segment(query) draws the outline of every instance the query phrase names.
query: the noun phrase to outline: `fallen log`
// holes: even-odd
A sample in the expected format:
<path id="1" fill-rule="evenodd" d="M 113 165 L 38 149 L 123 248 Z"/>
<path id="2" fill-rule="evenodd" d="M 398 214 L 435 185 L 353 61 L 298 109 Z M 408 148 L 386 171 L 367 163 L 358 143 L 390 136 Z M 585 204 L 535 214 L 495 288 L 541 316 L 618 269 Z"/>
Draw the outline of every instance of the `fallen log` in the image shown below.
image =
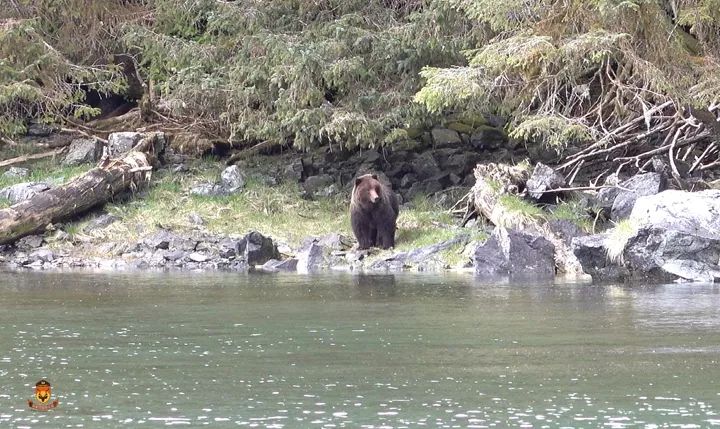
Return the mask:
<path id="1" fill-rule="evenodd" d="M 482 215 L 494 225 L 509 228 L 523 228 L 535 227 L 530 219 L 517 215 L 500 203 L 500 198 L 504 195 L 516 195 L 525 185 L 530 175 L 530 171 L 525 167 L 490 163 L 477 165 L 474 172 L 476 182 L 471 191 L 473 208 L 476 212 Z"/>
<path id="2" fill-rule="evenodd" d="M 86 212 L 90 209 L 108 202 L 116 195 L 129 190 L 134 191 L 149 181 L 152 169 L 155 164 L 163 142 L 158 132 L 144 137 L 133 149 L 116 159 L 104 159 L 97 167 L 61 186 L 39 193 L 28 199 L 0 211 L 0 244 L 11 243 L 24 236 L 43 231 L 48 225 L 68 219 Z"/>
<path id="3" fill-rule="evenodd" d="M 0 161 L 0 167 L 4 167 L 21 163 L 26 162 L 30 160 L 34 160 L 46 158 L 54 156 L 59 154 L 65 149 L 62 147 L 60 148 L 45 152 L 28 155 L 25 155 L 10 159 L 6 160 Z"/>
<path id="4" fill-rule="evenodd" d="M 483 217 L 496 226 L 523 231 L 532 235 L 541 236 L 551 241 L 555 247 L 555 260 L 558 273 L 570 276 L 579 276 L 582 272 L 582 268 L 568 245 L 548 227 L 546 216 L 523 212 L 522 208 L 516 206 L 521 199 L 521 192 L 525 187 L 532 171 L 526 166 L 488 163 L 477 165 L 474 171 L 476 182 L 466 198 L 468 202 L 468 209 L 471 213 L 466 214 L 465 219 L 469 218 L 468 214 L 474 214 Z"/>

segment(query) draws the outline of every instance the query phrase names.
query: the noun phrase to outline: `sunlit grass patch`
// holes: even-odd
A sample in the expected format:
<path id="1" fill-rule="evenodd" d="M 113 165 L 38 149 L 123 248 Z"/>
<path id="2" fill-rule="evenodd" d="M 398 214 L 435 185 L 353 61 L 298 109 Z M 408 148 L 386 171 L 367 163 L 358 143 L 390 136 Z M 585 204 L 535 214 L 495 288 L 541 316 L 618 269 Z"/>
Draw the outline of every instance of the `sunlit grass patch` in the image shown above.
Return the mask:
<path id="1" fill-rule="evenodd" d="M 531 202 L 527 201 L 516 195 L 510 194 L 499 195 L 498 202 L 505 210 L 505 215 L 502 219 L 504 226 L 512 227 L 516 227 L 538 222 L 546 219 L 547 213 L 541 208 Z"/>
<path id="2" fill-rule="evenodd" d="M 457 228 L 453 226 L 456 222 L 447 211 L 426 197 L 416 197 L 405 209 L 401 208 L 397 223 L 396 244 L 398 250 L 404 250 L 438 243 L 454 237 L 457 233 Z"/>
<path id="3" fill-rule="evenodd" d="M 19 166 L 30 170 L 29 176 L 25 177 L 7 177 L 2 175 L 8 168 L 0 170 L 0 188 L 11 186 L 19 183 L 30 182 L 50 182 L 56 185 L 63 184 L 80 175 L 88 171 L 95 166 L 91 164 L 86 164 L 70 167 L 61 165 L 59 159 L 53 160 L 39 160 L 35 162 Z"/>
<path id="4" fill-rule="evenodd" d="M 190 214 L 195 213 L 205 221 L 204 226 L 211 233 L 240 235 L 253 230 L 296 245 L 306 236 L 319 235 L 335 232 L 350 234 L 347 204 L 341 197 L 313 201 L 302 199 L 299 184 L 281 183 L 274 185 L 268 185 L 259 180 L 248 179 L 244 189 L 235 194 L 227 196 L 206 196 L 190 195 L 189 190 L 193 185 L 207 178 L 216 178 L 213 174 L 205 172 L 200 176 L 185 176 L 180 179 L 173 175 L 159 177 L 142 196 L 126 203 L 108 205 L 108 211 L 121 217 L 123 221 L 109 226 L 106 231 L 117 236 L 126 235 L 134 240 L 159 227 L 183 231 L 197 228 L 190 220 Z"/>
<path id="5" fill-rule="evenodd" d="M 628 240 L 634 236 L 637 232 L 637 225 L 627 218 L 616 223 L 613 228 L 608 231 L 609 235 L 607 236 L 604 244 L 607 252 L 607 256 L 609 260 L 615 263 L 623 263 L 623 253 Z"/>

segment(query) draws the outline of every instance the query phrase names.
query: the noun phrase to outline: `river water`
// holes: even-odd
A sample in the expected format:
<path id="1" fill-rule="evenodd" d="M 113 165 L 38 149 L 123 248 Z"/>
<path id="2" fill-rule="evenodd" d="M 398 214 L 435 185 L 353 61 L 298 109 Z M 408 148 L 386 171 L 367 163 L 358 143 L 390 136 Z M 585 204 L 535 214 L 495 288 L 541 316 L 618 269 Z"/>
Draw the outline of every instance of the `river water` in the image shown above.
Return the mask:
<path id="1" fill-rule="evenodd" d="M 484 284 L 467 275 L 399 275 L 395 276 L 186 274 L 3 273 L 0 282 L 0 427 L 162 427 L 173 425 L 224 427 L 377 427 L 589 427 L 720 427 L 720 288 L 714 285 L 612 286 L 515 284 L 511 285 Z M 30 410 L 27 404 L 37 380 L 47 378 L 61 404 L 49 413 Z"/>

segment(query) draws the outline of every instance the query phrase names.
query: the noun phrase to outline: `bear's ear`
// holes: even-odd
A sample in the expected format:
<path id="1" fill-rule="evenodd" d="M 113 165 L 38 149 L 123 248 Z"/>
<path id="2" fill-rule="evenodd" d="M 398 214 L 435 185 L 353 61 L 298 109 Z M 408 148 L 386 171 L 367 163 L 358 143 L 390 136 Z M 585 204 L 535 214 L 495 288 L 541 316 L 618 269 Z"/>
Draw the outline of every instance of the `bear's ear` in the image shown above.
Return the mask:
<path id="1" fill-rule="evenodd" d="M 359 184 L 362 182 L 362 178 L 356 178 L 355 181 L 355 186 L 361 185 Z"/>
<path id="2" fill-rule="evenodd" d="M 371 177 L 376 180 L 378 180 L 378 178 L 377 174 L 372 174 L 372 175 Z"/>

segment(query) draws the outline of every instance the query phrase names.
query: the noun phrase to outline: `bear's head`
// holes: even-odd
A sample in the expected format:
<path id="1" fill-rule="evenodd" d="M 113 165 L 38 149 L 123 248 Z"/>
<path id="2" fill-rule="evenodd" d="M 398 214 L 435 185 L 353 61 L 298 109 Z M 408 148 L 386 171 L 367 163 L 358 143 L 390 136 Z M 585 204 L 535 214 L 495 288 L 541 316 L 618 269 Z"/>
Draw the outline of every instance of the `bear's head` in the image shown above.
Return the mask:
<path id="1" fill-rule="evenodd" d="M 366 174 L 356 178 L 355 181 L 352 197 L 354 203 L 365 209 L 378 205 L 382 199 L 383 187 L 376 174 Z"/>

